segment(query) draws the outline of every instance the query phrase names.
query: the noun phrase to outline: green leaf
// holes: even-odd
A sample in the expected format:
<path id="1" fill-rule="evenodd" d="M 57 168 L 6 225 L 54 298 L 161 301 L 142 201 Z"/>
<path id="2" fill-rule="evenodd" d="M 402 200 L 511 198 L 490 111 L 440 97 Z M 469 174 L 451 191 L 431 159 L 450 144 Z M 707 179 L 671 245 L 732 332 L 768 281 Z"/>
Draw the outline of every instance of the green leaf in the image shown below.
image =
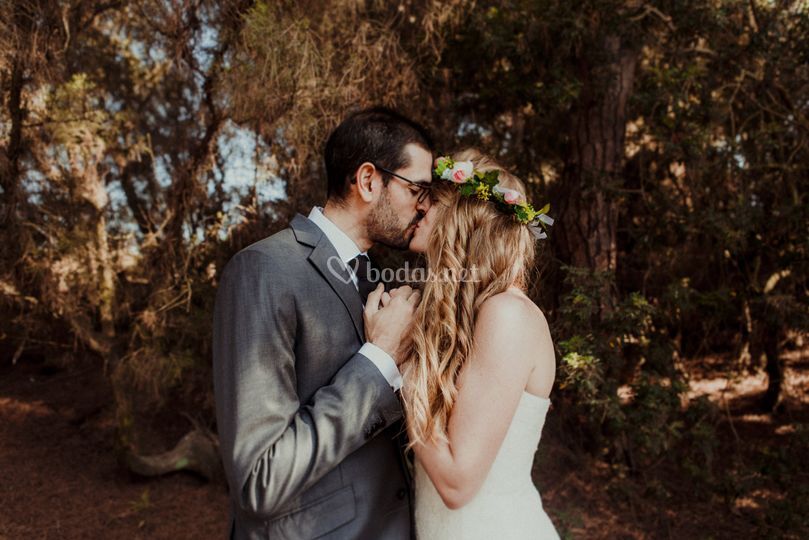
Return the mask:
<path id="1" fill-rule="evenodd" d="M 436 175 L 440 177 L 447 169 L 452 169 L 453 163 L 451 159 L 447 157 L 440 157 L 437 161 L 437 165 L 435 169 Z"/>
<path id="2" fill-rule="evenodd" d="M 498 180 L 499 172 L 497 171 L 487 171 L 483 177 L 483 182 L 489 186 L 489 187 L 493 187 L 498 184 Z"/>

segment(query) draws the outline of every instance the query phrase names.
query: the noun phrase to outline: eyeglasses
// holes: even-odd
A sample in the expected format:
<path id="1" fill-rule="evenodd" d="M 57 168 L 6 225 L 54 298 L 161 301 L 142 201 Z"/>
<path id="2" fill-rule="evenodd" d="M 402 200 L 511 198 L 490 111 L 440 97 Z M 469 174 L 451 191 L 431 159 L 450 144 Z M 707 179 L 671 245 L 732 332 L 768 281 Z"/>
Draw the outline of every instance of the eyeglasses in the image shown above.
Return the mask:
<path id="1" fill-rule="evenodd" d="M 389 174 L 414 186 L 418 188 L 421 192 L 418 196 L 417 203 L 420 204 L 430 195 L 431 190 L 430 186 L 425 184 L 413 181 L 398 174 L 374 163 L 372 163 L 374 167 L 385 173 Z"/>

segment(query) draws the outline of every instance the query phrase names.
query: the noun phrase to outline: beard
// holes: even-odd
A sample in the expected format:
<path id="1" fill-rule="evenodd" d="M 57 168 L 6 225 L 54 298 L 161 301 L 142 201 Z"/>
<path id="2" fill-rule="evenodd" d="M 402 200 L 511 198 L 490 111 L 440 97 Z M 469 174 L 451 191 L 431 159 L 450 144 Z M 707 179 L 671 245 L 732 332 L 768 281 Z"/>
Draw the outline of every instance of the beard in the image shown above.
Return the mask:
<path id="1" fill-rule="evenodd" d="M 400 249 L 407 249 L 414 234 L 413 225 L 417 224 L 421 216 L 417 213 L 413 220 L 405 225 L 402 224 L 400 219 L 394 211 L 390 203 L 387 187 L 385 189 L 383 195 L 376 207 L 371 211 L 368 224 L 368 231 L 371 242 L 379 243 L 391 248 Z"/>

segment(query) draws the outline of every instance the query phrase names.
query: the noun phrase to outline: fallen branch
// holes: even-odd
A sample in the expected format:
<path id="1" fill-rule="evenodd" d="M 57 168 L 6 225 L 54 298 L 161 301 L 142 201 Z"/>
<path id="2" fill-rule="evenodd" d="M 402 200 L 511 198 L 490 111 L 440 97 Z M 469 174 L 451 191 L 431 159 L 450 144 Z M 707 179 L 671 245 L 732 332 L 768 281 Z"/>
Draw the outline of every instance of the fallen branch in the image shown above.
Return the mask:
<path id="1" fill-rule="evenodd" d="M 223 478 L 223 473 L 218 450 L 218 441 L 214 435 L 200 428 L 196 428 L 184 436 L 172 450 L 160 454 L 148 456 L 139 455 L 131 449 L 125 454 L 125 462 L 128 469 L 139 475 L 148 477 L 159 476 L 182 470 L 191 471 L 200 475 L 210 481 L 214 481 Z"/>

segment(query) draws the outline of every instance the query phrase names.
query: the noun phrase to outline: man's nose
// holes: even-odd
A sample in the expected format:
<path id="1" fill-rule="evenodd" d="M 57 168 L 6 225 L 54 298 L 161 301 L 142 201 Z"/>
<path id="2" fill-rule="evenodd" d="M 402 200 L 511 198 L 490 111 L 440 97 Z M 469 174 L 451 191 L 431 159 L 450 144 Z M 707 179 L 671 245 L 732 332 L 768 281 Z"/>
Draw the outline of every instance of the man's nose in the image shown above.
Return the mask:
<path id="1" fill-rule="evenodd" d="M 431 205 L 431 200 L 429 196 L 422 201 L 423 202 L 417 203 L 417 207 L 416 207 L 418 211 L 422 216 L 426 214 L 429 210 Z"/>

